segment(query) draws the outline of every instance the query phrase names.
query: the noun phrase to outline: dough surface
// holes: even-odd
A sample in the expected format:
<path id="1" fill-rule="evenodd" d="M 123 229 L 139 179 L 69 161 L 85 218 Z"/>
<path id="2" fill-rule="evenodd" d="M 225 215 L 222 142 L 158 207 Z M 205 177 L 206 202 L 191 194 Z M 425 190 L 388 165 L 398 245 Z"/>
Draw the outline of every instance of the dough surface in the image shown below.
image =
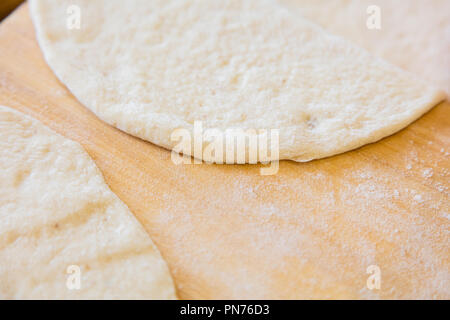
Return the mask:
<path id="1" fill-rule="evenodd" d="M 176 299 L 175 289 L 167 266 L 151 239 L 123 202 L 109 189 L 97 167 L 80 145 L 57 134 L 37 121 L 9 108 L 0 106 L 0 299 Z M 75 290 L 77 283 L 75 275 L 80 275 L 80 290 Z"/>
<path id="2" fill-rule="evenodd" d="M 82 103 L 103 120 L 128 133 L 172 150 L 179 142 L 171 140 L 171 134 L 177 129 L 185 129 L 192 133 L 195 121 L 201 121 L 204 129 L 216 128 L 223 132 L 230 128 L 279 130 L 279 159 L 307 161 L 342 153 L 379 140 L 407 126 L 445 98 L 445 94 L 412 75 L 373 56 L 343 39 L 328 34 L 320 28 L 273 0 L 238 0 L 216 1 L 194 0 L 130 0 L 125 6 L 123 0 L 31 0 L 30 7 L 39 42 L 48 63 L 58 77 Z M 80 29 L 67 28 L 68 8 L 73 5 L 79 6 L 81 20 Z M 211 160 L 207 155 L 203 155 L 204 160 Z"/>
<path id="3" fill-rule="evenodd" d="M 308 19 L 319 24 L 331 33 L 341 36 L 396 65 L 424 78 L 450 93 L 450 61 L 449 57 L 450 47 L 450 1 L 446 0 L 277 0 L 292 8 Z M 381 29 L 367 29 L 367 19 L 372 15 L 366 11 L 371 5 L 380 7 Z"/>

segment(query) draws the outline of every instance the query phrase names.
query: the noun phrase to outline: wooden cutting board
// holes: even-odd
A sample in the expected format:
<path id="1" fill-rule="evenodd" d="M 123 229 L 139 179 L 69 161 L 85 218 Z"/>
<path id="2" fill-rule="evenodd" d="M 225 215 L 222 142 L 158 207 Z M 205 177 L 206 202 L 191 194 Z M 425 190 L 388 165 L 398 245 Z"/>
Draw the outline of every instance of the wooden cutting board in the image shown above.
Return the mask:
<path id="1" fill-rule="evenodd" d="M 339 156 L 304 164 L 286 161 L 281 162 L 279 174 L 272 176 L 260 176 L 259 166 L 173 165 L 169 151 L 128 135 L 102 122 L 80 104 L 56 78 L 45 62 L 36 41 L 27 6 L 23 6 L 0 25 L 0 105 L 10 106 L 34 117 L 61 134 L 82 144 L 99 166 L 112 190 L 128 205 L 150 234 L 168 263 L 181 298 L 188 299 L 255 298 L 417 298 L 424 297 L 449 298 L 449 251 L 450 103 L 443 103 L 403 131 L 379 142 Z M 372 265 L 379 266 L 382 288 L 371 290 L 367 286 L 367 268 Z"/>

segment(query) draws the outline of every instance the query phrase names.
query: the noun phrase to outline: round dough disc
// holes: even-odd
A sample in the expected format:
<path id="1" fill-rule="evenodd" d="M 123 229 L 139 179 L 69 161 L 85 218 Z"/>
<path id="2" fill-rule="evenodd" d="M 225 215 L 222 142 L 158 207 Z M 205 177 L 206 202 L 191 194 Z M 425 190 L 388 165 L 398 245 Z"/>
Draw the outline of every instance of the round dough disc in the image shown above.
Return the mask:
<path id="1" fill-rule="evenodd" d="M 121 0 L 32 0 L 30 7 L 39 42 L 48 63 L 59 78 L 83 104 L 108 123 L 126 132 L 169 149 L 176 147 L 180 141 L 170 139 L 176 129 L 185 129 L 193 135 L 195 122 L 201 122 L 203 129 L 216 129 L 225 134 L 227 129 L 237 128 L 247 130 L 279 130 L 279 153 L 272 153 L 272 160 L 285 159 L 304 161 L 326 157 L 354 149 L 392 134 L 408 125 L 445 98 L 444 92 L 438 91 L 412 75 L 399 69 L 340 38 L 328 34 L 319 27 L 287 9 L 275 0 L 235 0 L 217 1 L 195 0 L 130 0 L 125 3 Z M 206 152 L 194 156 L 211 161 Z M 209 141 L 202 141 L 205 151 Z M 247 156 L 250 149 L 247 142 L 245 151 Z"/>
<path id="2" fill-rule="evenodd" d="M 80 145 L 55 133 L 39 122 L 9 108 L 0 106 L 0 299 L 176 299 L 175 288 L 167 266 L 151 239 L 127 207 L 107 186 L 98 168 Z"/>

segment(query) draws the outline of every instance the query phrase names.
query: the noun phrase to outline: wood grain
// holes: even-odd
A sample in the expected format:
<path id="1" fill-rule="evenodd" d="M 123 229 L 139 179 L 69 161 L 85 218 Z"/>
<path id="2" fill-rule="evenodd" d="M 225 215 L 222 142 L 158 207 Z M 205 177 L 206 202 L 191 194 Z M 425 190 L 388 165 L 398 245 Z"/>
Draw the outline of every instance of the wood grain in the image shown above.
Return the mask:
<path id="1" fill-rule="evenodd" d="M 61 134 L 82 144 L 102 171 L 109 186 L 130 208 L 153 238 L 170 267 L 181 299 L 260 298 L 449 298 L 449 247 L 450 103 L 443 103 L 406 129 L 382 141 L 339 156 L 304 164 L 285 161 L 281 163 L 279 174 L 272 176 L 259 176 L 259 166 L 173 165 L 168 151 L 128 135 L 102 122 L 79 103 L 57 79 L 44 61 L 37 43 L 26 4 L 0 25 L 0 105 L 7 105 L 34 117 Z M 365 270 L 371 265 L 379 266 L 382 277 L 381 290 L 369 290 L 366 286 L 368 275 Z"/>

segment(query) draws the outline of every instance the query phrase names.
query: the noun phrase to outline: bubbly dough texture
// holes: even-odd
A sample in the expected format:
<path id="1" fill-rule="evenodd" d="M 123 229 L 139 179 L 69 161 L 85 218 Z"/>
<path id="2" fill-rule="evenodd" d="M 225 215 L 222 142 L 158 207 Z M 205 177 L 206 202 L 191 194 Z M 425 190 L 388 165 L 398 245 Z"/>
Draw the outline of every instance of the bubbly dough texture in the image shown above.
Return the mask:
<path id="1" fill-rule="evenodd" d="M 193 133 L 194 121 L 201 121 L 204 129 L 215 128 L 223 132 L 231 128 L 280 130 L 279 159 L 306 161 L 330 156 L 357 148 L 392 134 L 414 121 L 443 99 L 445 95 L 414 76 L 395 67 L 342 39 L 328 34 L 319 27 L 302 18 L 274 0 L 228 0 L 220 1 L 198 0 L 130 0 L 125 3 L 121 0 L 31 0 L 30 6 L 39 42 L 48 63 L 59 78 L 81 102 L 105 121 L 126 132 L 172 150 L 179 143 L 170 139 L 175 129 L 186 129 Z M 81 29 L 69 28 L 73 14 L 73 4 L 80 9 Z M 204 160 L 212 160 L 203 155 Z"/>
<path id="2" fill-rule="evenodd" d="M 0 299 L 176 299 L 175 289 L 167 266 L 151 239 L 127 207 L 107 186 L 100 172 L 89 156 L 78 143 L 66 139 L 52 131 L 37 121 L 11 109 L 0 106 Z M 76 278 L 70 277 L 80 275 L 80 290 L 72 290 L 77 284 Z"/>
<path id="3" fill-rule="evenodd" d="M 371 52 L 404 69 L 414 73 L 424 78 L 450 93 L 450 1 L 446 0 L 277 0 L 297 11 L 306 18 L 321 25 L 330 32 L 350 40 Z M 380 29 L 367 29 L 367 20 L 375 12 L 367 8 L 377 6 L 380 10 Z"/>

